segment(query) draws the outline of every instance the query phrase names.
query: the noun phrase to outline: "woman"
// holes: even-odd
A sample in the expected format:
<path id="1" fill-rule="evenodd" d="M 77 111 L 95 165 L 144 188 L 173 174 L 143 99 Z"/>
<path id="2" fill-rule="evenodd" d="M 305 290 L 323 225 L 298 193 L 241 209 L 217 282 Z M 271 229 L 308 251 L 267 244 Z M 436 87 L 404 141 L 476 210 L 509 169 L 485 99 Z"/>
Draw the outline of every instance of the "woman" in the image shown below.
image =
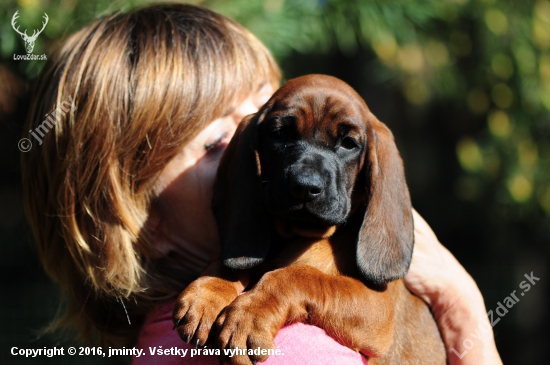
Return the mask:
<path id="1" fill-rule="evenodd" d="M 74 327 L 81 338 L 120 346 L 134 346 L 146 320 L 139 343 L 141 348 L 176 343 L 185 348 L 174 331 L 167 331 L 165 313 L 171 306 L 170 301 L 218 255 L 217 227 L 210 209 L 212 184 L 221 155 L 242 116 L 255 112 L 278 86 L 280 72 L 271 55 L 255 37 L 233 21 L 207 10 L 189 5 L 170 4 L 153 6 L 100 19 L 69 38 L 48 62 L 37 84 L 26 129 L 30 135 L 39 130 L 44 142 L 22 157 L 24 189 L 27 214 L 37 241 L 40 257 L 47 272 L 63 289 L 65 307 L 52 329 Z M 298 357 L 311 360 L 317 346 L 323 348 L 321 362 L 355 364 L 365 360 L 328 337 L 319 329 L 301 324 L 283 328 L 275 343 L 288 350 L 285 356 L 271 356 L 269 363 L 306 363 Z M 429 278 L 440 273 L 415 271 L 415 262 L 430 261 L 441 247 L 434 244 L 423 256 L 416 255 L 409 281 L 412 289 L 431 304 L 437 313 L 447 313 L 445 297 Z M 209 363 L 213 358 L 188 358 L 186 362 Z M 161 358 L 164 363 L 181 360 L 178 356 Z M 55 126 L 44 132 L 45 119 Z M 308 339 L 303 345 L 295 342 L 304 336 Z M 140 357 L 136 361 L 150 362 L 152 358 Z M 59 109 L 69 101 L 72 108 Z"/>

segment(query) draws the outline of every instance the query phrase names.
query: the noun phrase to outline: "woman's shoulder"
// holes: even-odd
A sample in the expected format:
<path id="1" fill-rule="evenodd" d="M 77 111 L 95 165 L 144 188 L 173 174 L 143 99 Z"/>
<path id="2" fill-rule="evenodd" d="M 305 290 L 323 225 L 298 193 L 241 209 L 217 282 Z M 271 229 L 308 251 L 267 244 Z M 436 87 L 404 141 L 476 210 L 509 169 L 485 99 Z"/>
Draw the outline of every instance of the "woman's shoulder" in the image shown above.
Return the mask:
<path id="1" fill-rule="evenodd" d="M 171 318 L 173 303 L 166 303 L 158 307 L 148 315 L 140 334 L 133 360 L 133 365 L 143 365 L 153 363 L 167 365 L 177 364 L 192 365 L 219 365 L 218 355 L 219 350 L 209 348 L 199 349 L 182 341 L 175 330 L 171 330 L 173 326 Z M 271 365 L 344 364 L 354 365 L 367 364 L 366 358 L 344 346 L 340 345 L 323 330 L 317 327 L 301 323 L 297 323 L 283 327 L 275 337 L 275 348 L 272 353 L 263 364 Z"/>

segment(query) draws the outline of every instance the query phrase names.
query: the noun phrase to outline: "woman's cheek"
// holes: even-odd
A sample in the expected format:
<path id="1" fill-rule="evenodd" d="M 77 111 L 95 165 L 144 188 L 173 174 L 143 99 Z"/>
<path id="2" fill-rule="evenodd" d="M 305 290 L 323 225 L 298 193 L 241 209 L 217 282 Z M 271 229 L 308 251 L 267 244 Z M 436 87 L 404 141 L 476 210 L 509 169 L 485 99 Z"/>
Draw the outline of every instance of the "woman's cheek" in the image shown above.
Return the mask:
<path id="1" fill-rule="evenodd" d="M 206 160 L 201 168 L 202 172 L 203 179 L 203 184 L 208 187 L 210 193 L 212 189 L 216 178 L 218 168 L 223 154 L 223 150 L 210 154 Z"/>

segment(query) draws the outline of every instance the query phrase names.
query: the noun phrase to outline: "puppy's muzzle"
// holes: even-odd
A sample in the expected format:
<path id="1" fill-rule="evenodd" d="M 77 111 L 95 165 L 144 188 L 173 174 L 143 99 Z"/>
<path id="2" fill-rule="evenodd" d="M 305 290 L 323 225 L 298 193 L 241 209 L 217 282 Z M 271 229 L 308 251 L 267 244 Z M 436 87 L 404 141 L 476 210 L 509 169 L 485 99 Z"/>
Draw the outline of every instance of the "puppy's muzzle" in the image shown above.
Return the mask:
<path id="1" fill-rule="evenodd" d="M 304 202 L 310 202 L 320 197 L 324 189 L 324 183 L 321 177 L 317 173 L 311 172 L 307 172 L 303 173 L 292 174 L 290 177 L 290 191 L 293 196 L 299 199 Z"/>

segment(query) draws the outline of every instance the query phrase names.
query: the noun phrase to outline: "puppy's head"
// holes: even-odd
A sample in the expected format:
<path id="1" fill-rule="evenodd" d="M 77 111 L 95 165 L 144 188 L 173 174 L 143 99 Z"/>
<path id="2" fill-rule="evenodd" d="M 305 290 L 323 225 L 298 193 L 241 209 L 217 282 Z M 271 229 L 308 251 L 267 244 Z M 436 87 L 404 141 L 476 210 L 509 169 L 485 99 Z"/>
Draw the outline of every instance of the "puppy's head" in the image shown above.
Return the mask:
<path id="1" fill-rule="evenodd" d="M 390 132 L 370 111 L 360 96 L 346 83 L 330 76 L 310 75 L 291 80 L 277 91 L 258 113 L 245 119 L 238 129 L 222 159 L 215 188 L 213 208 L 219 225 L 224 265 L 236 269 L 251 268 L 264 260 L 268 252 L 271 239 L 273 222 L 278 233 L 285 236 L 327 237 L 347 220 L 351 212 L 356 211 L 365 216 L 357 238 L 357 264 L 365 278 L 376 283 L 384 283 L 404 276 L 410 263 L 413 241 L 411 206 L 401 160 Z"/>

